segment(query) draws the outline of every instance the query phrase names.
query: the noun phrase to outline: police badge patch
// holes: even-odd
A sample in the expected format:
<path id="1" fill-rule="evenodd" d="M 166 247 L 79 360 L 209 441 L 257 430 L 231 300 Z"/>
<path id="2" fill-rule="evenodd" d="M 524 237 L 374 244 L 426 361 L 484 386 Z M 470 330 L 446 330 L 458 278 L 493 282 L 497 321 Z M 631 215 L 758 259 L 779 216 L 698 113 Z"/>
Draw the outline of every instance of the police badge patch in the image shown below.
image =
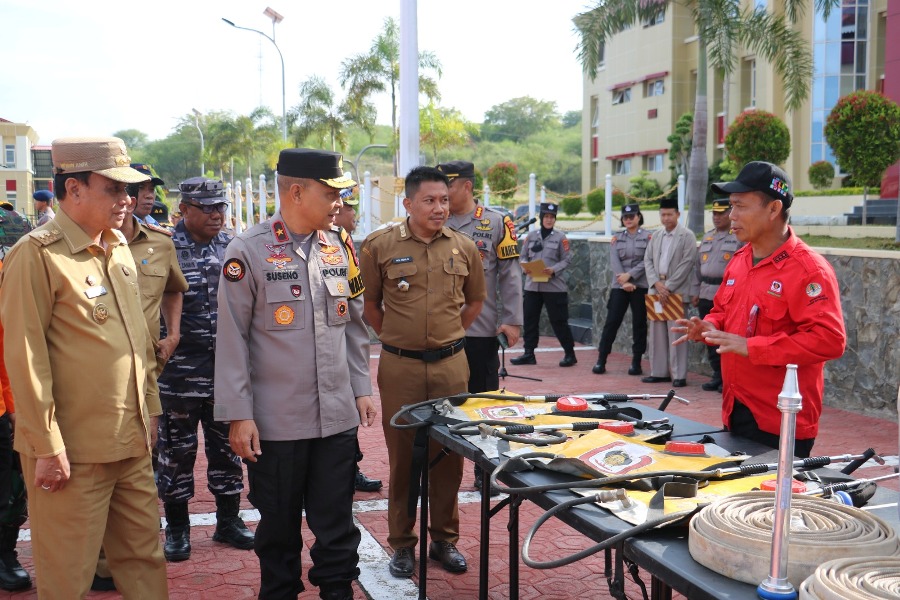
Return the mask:
<path id="1" fill-rule="evenodd" d="M 223 275 L 227 281 L 234 282 L 240 281 L 244 277 L 246 270 L 245 264 L 239 259 L 233 258 L 226 262 L 223 268 Z"/>

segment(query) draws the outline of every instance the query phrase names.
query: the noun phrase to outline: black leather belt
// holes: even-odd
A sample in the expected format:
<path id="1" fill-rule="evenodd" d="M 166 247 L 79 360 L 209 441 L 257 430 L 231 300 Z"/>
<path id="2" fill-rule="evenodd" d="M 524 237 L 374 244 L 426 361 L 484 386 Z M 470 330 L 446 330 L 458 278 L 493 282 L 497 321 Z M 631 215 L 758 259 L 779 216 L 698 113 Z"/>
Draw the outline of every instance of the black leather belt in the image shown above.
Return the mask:
<path id="1" fill-rule="evenodd" d="M 720 285 L 723 281 L 723 277 L 711 277 L 701 276 L 701 282 L 705 284 L 714 285 Z"/>
<path id="2" fill-rule="evenodd" d="M 465 338 L 462 338 L 449 345 L 439 349 L 420 351 L 403 349 L 382 343 L 382 347 L 384 351 L 406 358 L 417 359 L 427 363 L 435 362 L 452 356 L 465 349 Z"/>

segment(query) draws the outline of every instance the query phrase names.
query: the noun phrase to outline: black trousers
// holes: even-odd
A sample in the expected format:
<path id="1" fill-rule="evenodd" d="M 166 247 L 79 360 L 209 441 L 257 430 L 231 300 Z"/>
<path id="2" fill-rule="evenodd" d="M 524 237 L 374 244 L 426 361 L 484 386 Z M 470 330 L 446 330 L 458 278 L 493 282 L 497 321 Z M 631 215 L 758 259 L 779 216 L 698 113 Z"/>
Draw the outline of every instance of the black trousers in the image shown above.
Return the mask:
<path id="1" fill-rule="evenodd" d="M 530 351 L 538 346 L 539 336 L 539 323 L 541 310 L 546 305 L 548 317 L 554 333 L 565 352 L 570 353 L 574 351 L 574 340 L 568 322 L 568 292 L 538 292 L 525 290 L 523 299 L 524 345 L 526 351 Z"/>
<path id="2" fill-rule="evenodd" d="M 495 390 L 499 389 L 499 374 L 500 362 L 498 354 L 499 342 L 496 337 L 473 337 L 467 336 L 465 351 L 470 373 L 467 389 L 469 393 L 476 393 Z"/>
<path id="3" fill-rule="evenodd" d="M 714 378 L 721 378 L 721 356 L 716 352 L 719 346 L 707 345 L 708 360 L 709 360 L 713 373 Z M 699 301 L 698 306 L 699 316 L 701 320 L 710 313 L 714 305 L 713 301 L 701 298 Z"/>
<path id="4" fill-rule="evenodd" d="M 648 331 L 645 298 L 648 288 L 637 288 L 631 293 L 618 288 L 612 288 L 607 305 L 608 312 L 599 343 L 599 352 L 601 356 L 608 356 L 612 351 L 612 347 L 627 310 L 630 308 L 632 313 L 632 330 L 633 334 L 632 357 L 641 357 L 646 352 Z"/>
<path id="5" fill-rule="evenodd" d="M 259 600 L 280 600 L 296 597 L 304 588 L 301 579 L 301 553 L 302 549 L 301 518 L 305 508 L 307 524 L 316 538 L 310 552 L 313 564 L 309 571 L 309 582 L 319 587 L 348 583 L 358 577 L 358 548 L 361 536 L 353 521 L 352 506 L 357 431 L 354 429 L 324 438 L 289 441 L 260 441 L 261 452 L 256 463 L 247 462 L 250 501 L 261 513 L 256 533 L 254 550 L 259 559 L 261 583 Z"/>
<path id="6" fill-rule="evenodd" d="M 780 436 L 760 430 L 752 413 L 744 404 L 735 399 L 729 423 L 728 430 L 735 434 L 775 449 L 779 447 Z M 795 439 L 794 456 L 798 458 L 806 458 L 810 456 L 816 438 Z M 777 410 L 773 406 L 772 410 Z"/>
<path id="7" fill-rule="evenodd" d="M 24 482 L 18 455 L 13 449 L 12 430 L 9 413 L 4 413 L 0 418 L 0 529 L 9 527 L 17 529 L 27 520 L 27 506 Z M 12 537 L 12 548 L 0 547 L 0 553 L 13 549 L 15 545 L 15 537 Z"/>

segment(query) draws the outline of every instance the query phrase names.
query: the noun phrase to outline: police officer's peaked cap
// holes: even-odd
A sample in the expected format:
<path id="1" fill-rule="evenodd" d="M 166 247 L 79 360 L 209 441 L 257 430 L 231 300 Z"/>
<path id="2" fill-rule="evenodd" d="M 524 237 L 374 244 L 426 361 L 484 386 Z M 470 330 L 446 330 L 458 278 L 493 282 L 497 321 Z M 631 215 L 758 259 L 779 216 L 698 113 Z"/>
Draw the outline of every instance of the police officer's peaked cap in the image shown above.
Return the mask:
<path id="1" fill-rule="evenodd" d="M 782 201 L 785 207 L 790 207 L 793 200 L 790 177 L 779 167 L 771 163 L 762 161 L 753 161 L 744 166 L 735 180 L 730 182 L 713 183 L 711 188 L 714 193 L 725 195 L 755 191 L 762 192 L 775 199 Z"/>
<path id="2" fill-rule="evenodd" d="M 132 163 L 130 166 L 134 169 L 150 177 L 153 186 L 163 185 L 164 187 L 165 182 L 160 178 L 153 175 L 150 165 L 143 163 Z"/>
<path id="3" fill-rule="evenodd" d="M 465 178 L 475 178 L 475 169 L 473 163 L 466 161 L 459 160 L 438 164 L 436 168 L 447 176 L 451 180 L 458 177 Z"/>
<path id="4" fill-rule="evenodd" d="M 290 177 L 312 179 L 316 180 L 330 187 L 337 189 L 351 188 L 356 185 L 355 181 L 344 173 L 342 155 L 338 153 L 311 149 L 285 149 L 280 152 L 277 167 L 278 174 Z"/>
<path id="5" fill-rule="evenodd" d="M 556 216 L 558 211 L 558 205 L 556 204 L 546 202 L 544 203 L 540 203 L 539 212 L 540 215 L 549 214 Z"/>
<path id="6" fill-rule="evenodd" d="M 718 198 L 713 200 L 712 205 L 712 212 L 716 213 L 727 212 L 730 208 L 730 200 L 727 198 Z"/>
<path id="7" fill-rule="evenodd" d="M 630 204 L 625 204 L 622 209 L 622 216 L 631 215 L 640 215 L 641 213 L 639 204 L 635 203 Z"/>
<path id="8" fill-rule="evenodd" d="M 214 179 L 210 179 L 202 177 L 193 177 L 182 182 L 179 186 L 183 199 L 188 199 L 196 201 L 202 204 L 215 204 L 227 202 L 222 181 Z"/>

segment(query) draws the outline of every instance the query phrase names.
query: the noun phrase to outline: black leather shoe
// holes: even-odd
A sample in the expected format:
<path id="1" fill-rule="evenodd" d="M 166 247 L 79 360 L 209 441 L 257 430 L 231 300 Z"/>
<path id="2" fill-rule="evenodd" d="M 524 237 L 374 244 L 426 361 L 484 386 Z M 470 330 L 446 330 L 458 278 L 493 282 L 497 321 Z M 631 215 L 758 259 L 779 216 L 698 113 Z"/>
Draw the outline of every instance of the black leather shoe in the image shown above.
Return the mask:
<path id="1" fill-rule="evenodd" d="M 347 583 L 329 584 L 323 584 L 320 587 L 320 598 L 324 600 L 353 600 L 353 592 L 351 584 L 348 581 Z"/>
<path id="2" fill-rule="evenodd" d="M 606 373 L 606 368 L 605 363 L 604 363 L 599 362 L 594 365 L 592 369 L 592 373 L 597 374 L 602 374 Z"/>
<path id="3" fill-rule="evenodd" d="M 667 382 L 671 381 L 671 377 L 666 376 L 664 377 L 652 376 L 642 377 L 641 381 L 644 383 L 656 383 Z"/>
<path id="4" fill-rule="evenodd" d="M 701 388 L 705 391 L 721 391 L 722 383 L 721 379 L 715 379 L 715 378 L 710 381 L 701 385 Z"/>
<path id="5" fill-rule="evenodd" d="M 166 526 L 165 533 L 164 554 L 167 562 L 178 562 L 186 560 L 190 558 L 191 551 L 190 534 L 190 526 L 180 527 Z"/>
<path id="6" fill-rule="evenodd" d="M 231 516 L 233 517 L 218 518 L 215 531 L 212 540 L 230 545 L 235 548 L 245 550 L 250 550 L 254 548 L 254 544 L 255 534 L 249 530 L 239 516 Z"/>
<path id="7" fill-rule="evenodd" d="M 631 366 L 628 371 L 628 375 L 635 376 L 642 375 L 643 372 L 641 367 L 640 362 L 633 362 Z"/>
<path id="8" fill-rule="evenodd" d="M 569 367 L 573 366 L 578 363 L 574 353 L 566 353 L 563 358 L 559 363 L 559 367 Z"/>
<path id="9" fill-rule="evenodd" d="M 15 551 L 0 553 L 0 589 L 8 591 L 14 591 L 29 589 L 33 583 L 28 573 L 19 562 Z"/>
<path id="10" fill-rule="evenodd" d="M 536 359 L 533 353 L 527 352 L 519 357 L 515 357 L 510 359 L 510 363 L 514 365 L 536 365 Z"/>
<path id="11" fill-rule="evenodd" d="M 415 566 L 414 547 L 406 547 L 395 550 L 394 554 L 389 564 L 389 571 L 394 577 L 403 578 L 409 578 L 413 575 Z"/>
<path id="12" fill-rule="evenodd" d="M 461 553 L 457 550 L 454 544 L 446 541 L 432 541 L 429 546 L 429 557 L 440 562 L 443 569 L 452 573 L 459 573 L 466 572 L 468 567 L 465 559 Z"/>
<path id="13" fill-rule="evenodd" d="M 356 491 L 367 492 L 374 492 L 380 490 L 382 487 L 382 480 L 372 479 L 364 475 L 358 468 L 355 477 L 354 487 Z"/>
<path id="14" fill-rule="evenodd" d="M 102 577 L 96 574 L 95 573 L 90 589 L 94 591 L 116 591 L 116 587 L 112 577 Z"/>
<path id="15" fill-rule="evenodd" d="M 672 381 L 672 387 L 679 387 L 677 388 L 685 387 L 687 386 L 686 379 L 676 379 Z"/>

